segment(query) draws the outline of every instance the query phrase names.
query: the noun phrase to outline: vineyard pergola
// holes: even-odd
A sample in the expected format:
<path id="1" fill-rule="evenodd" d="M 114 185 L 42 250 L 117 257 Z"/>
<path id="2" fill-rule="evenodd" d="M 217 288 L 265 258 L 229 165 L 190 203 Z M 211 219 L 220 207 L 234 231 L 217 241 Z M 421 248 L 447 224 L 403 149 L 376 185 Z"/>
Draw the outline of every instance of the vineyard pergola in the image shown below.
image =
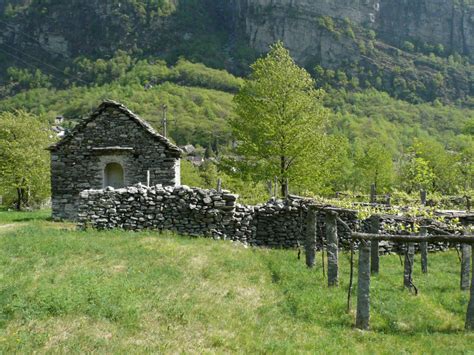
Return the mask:
<path id="1" fill-rule="evenodd" d="M 326 236 L 328 287 L 338 286 L 338 274 L 339 270 L 338 257 L 339 242 L 337 227 L 338 223 L 350 232 L 351 248 L 351 266 L 347 305 L 350 310 L 353 275 L 354 252 L 355 244 L 358 244 L 359 255 L 358 270 L 357 301 L 356 327 L 365 330 L 369 328 L 370 312 L 370 277 L 379 273 L 379 242 L 383 241 L 388 242 L 406 244 L 403 281 L 405 287 L 418 291 L 412 280 L 412 276 L 416 242 L 420 245 L 422 268 L 423 274 L 428 272 L 428 244 L 433 243 L 461 244 L 461 289 L 466 290 L 470 288 L 470 299 L 467 310 L 465 328 L 470 331 L 474 331 L 474 254 L 471 247 L 474 243 L 474 235 L 457 235 L 444 232 L 444 234 L 428 235 L 427 228 L 434 228 L 430 226 L 421 227 L 420 234 L 416 235 L 389 235 L 379 233 L 380 227 L 380 216 L 375 215 L 368 219 L 370 233 L 361 233 L 353 231 L 337 214 L 341 211 L 348 211 L 343 209 L 311 205 L 308 209 L 305 249 L 306 253 L 306 263 L 308 267 L 313 267 L 315 263 L 315 257 L 318 219 L 317 211 L 323 211 L 325 215 L 324 221 Z M 464 218 L 464 224 L 472 224 L 473 215 L 462 213 L 455 216 Z M 472 281 L 469 279 L 471 264 L 472 266 Z"/>
<path id="2" fill-rule="evenodd" d="M 358 282 L 357 299 L 357 304 L 356 327 L 360 329 L 368 329 L 370 316 L 370 302 L 371 254 L 373 251 L 371 243 L 375 242 L 384 241 L 400 243 L 407 243 L 407 251 L 405 259 L 404 285 L 408 287 L 413 287 L 411 276 L 413 268 L 414 243 L 433 243 L 440 242 L 455 243 L 463 245 L 470 245 L 474 244 L 474 235 L 455 236 L 449 235 L 413 236 L 388 235 L 360 233 L 352 232 L 351 239 L 360 241 L 359 248 Z M 474 330 L 474 255 L 471 250 L 463 247 L 464 253 L 472 254 L 473 259 L 471 264 L 473 265 L 473 279 L 471 283 L 470 300 L 468 306 L 465 326 L 467 330 Z M 461 278 L 465 277 L 466 271 L 469 276 L 469 268 L 465 269 L 466 263 L 462 264 Z M 464 259 L 468 256 L 464 254 Z"/>

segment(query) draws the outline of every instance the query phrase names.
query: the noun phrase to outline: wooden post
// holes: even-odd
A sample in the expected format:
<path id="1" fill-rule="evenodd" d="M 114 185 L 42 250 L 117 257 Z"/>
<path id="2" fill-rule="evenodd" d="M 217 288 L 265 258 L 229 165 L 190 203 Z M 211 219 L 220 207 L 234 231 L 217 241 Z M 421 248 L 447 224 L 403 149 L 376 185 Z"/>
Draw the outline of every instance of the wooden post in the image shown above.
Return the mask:
<path id="1" fill-rule="evenodd" d="M 147 170 L 147 186 L 150 187 L 151 179 L 150 174 L 150 170 Z"/>
<path id="2" fill-rule="evenodd" d="M 420 190 L 420 200 L 422 205 L 425 206 L 427 201 L 427 194 L 425 190 Z"/>
<path id="3" fill-rule="evenodd" d="M 379 273 L 379 241 L 372 241 L 371 244 L 371 275 L 375 275 Z M 380 216 L 376 215 L 375 215 L 370 218 L 370 233 L 377 234 L 379 234 L 380 226 Z"/>
<path id="4" fill-rule="evenodd" d="M 474 253 L 470 253 L 472 254 L 472 263 L 471 261 L 472 269 L 472 276 L 470 292 L 470 300 L 468 306 L 466 318 L 466 322 L 465 327 L 467 330 L 474 331 Z"/>
<path id="5" fill-rule="evenodd" d="M 285 182 L 285 186 L 284 188 L 285 190 L 284 193 L 285 191 L 284 195 L 285 199 L 287 199 L 289 195 L 289 182 L 288 178 L 286 178 Z"/>
<path id="6" fill-rule="evenodd" d="M 376 185 L 374 184 L 371 185 L 370 198 L 370 203 L 376 203 Z"/>
<path id="7" fill-rule="evenodd" d="M 305 245 L 306 264 L 309 268 L 313 268 L 315 264 L 316 249 L 317 231 L 317 217 L 316 208 L 313 206 L 309 206 L 308 210 L 307 219 L 307 231 Z"/>
<path id="8" fill-rule="evenodd" d="M 460 284 L 461 290 L 469 290 L 470 284 L 470 265 L 472 249 L 471 245 L 466 244 L 462 244 L 461 247 L 461 279 Z"/>
<path id="9" fill-rule="evenodd" d="M 405 254 L 404 271 L 404 285 L 407 289 L 408 287 L 411 291 L 412 286 L 412 276 L 414 260 L 414 256 L 415 252 L 414 243 L 407 243 L 406 247 L 407 249 Z"/>
<path id="10" fill-rule="evenodd" d="M 325 220 L 327 241 L 327 252 L 328 274 L 328 287 L 338 286 L 338 246 L 337 223 L 337 214 L 331 211 L 327 211 Z"/>
<path id="11" fill-rule="evenodd" d="M 421 263 L 422 273 L 428 273 L 428 243 L 426 242 L 421 242 L 420 245 Z M 420 231 L 420 235 L 423 236 L 427 236 L 427 228 L 425 227 L 421 227 Z"/>
<path id="12" fill-rule="evenodd" d="M 218 193 L 222 192 L 222 179 L 220 178 L 218 178 L 217 183 L 217 192 L 220 192 Z"/>
<path id="13" fill-rule="evenodd" d="M 167 105 L 163 104 L 162 106 L 163 114 L 162 122 L 163 136 L 166 137 L 167 137 Z"/>
<path id="14" fill-rule="evenodd" d="M 274 188 L 273 197 L 275 197 L 275 199 L 278 195 L 278 179 L 276 176 L 274 179 Z"/>
<path id="15" fill-rule="evenodd" d="M 359 261 L 358 280 L 357 303 L 356 328 L 366 330 L 369 328 L 370 312 L 370 265 L 371 243 L 370 241 L 361 241 L 359 248 Z"/>
<path id="16" fill-rule="evenodd" d="M 391 206 L 391 194 L 387 194 L 386 197 L 386 204 L 387 206 Z"/>

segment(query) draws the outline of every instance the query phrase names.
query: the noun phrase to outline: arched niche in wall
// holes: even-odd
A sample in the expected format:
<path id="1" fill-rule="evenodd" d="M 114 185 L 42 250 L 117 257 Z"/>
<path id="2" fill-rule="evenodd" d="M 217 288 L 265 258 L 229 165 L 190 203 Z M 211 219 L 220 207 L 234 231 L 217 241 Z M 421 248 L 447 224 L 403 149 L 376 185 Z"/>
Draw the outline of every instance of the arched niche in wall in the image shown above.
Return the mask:
<path id="1" fill-rule="evenodd" d="M 110 186 L 114 188 L 120 188 L 124 187 L 124 171 L 123 166 L 118 163 L 113 162 L 115 163 L 109 163 L 105 166 L 104 173 L 104 187 L 106 187 Z"/>

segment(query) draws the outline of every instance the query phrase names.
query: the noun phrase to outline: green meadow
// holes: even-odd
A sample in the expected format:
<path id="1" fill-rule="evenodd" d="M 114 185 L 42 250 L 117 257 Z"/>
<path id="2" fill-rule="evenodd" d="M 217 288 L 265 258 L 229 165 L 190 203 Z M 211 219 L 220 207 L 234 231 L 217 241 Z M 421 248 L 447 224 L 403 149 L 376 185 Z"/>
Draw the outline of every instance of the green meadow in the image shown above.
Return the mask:
<path id="1" fill-rule="evenodd" d="M 381 274 L 371 279 L 371 331 L 354 330 L 355 294 L 352 312 L 346 313 L 347 288 L 349 280 L 349 254 L 341 253 L 341 284 L 339 288 L 328 288 L 322 272 L 320 252 L 315 269 L 309 271 L 295 250 L 273 250 L 250 248 L 230 242 L 180 236 L 172 233 L 109 231 L 76 231 L 73 224 L 49 222 L 49 211 L 26 213 L 0 211 L 0 353 L 62 352 L 133 353 L 153 352 L 176 353 L 180 352 L 313 353 L 474 353 L 474 333 L 466 333 L 463 328 L 469 293 L 459 290 L 459 262 L 456 252 L 430 254 L 428 275 L 421 274 L 418 255 L 414 280 L 421 293 L 416 296 L 403 289 L 403 269 L 397 256 L 381 257 Z"/>

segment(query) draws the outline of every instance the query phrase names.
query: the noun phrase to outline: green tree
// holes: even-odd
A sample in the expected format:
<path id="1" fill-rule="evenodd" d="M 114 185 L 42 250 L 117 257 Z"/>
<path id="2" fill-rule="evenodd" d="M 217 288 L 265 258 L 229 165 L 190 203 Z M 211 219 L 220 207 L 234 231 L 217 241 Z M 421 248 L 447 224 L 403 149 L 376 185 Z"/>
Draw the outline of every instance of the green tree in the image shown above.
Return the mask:
<path id="1" fill-rule="evenodd" d="M 34 201 L 39 201 L 49 196 L 50 188 L 50 177 L 49 154 L 45 149 L 51 144 L 53 133 L 46 122 L 31 114 L 21 111 L 17 111 L 13 113 L 5 112 L 0 115 L 0 192 L 5 195 L 12 196 L 18 210 Z"/>
<path id="2" fill-rule="evenodd" d="M 252 73 L 234 99 L 237 118 L 229 120 L 238 144 L 236 150 L 238 155 L 244 157 L 245 161 L 239 167 L 244 170 L 256 181 L 266 181 L 278 176 L 283 195 L 286 188 L 286 180 L 299 184 L 314 172 L 317 165 L 314 158 L 325 141 L 324 127 L 328 118 L 328 111 L 320 104 L 323 92 L 314 88 L 314 81 L 306 70 L 297 66 L 281 42 L 272 45 L 269 53 L 255 62 L 251 67 Z"/>
<path id="3" fill-rule="evenodd" d="M 376 187 L 377 191 L 384 192 L 388 191 L 392 185 L 394 178 L 394 168 L 392 158 L 392 154 L 381 141 L 374 141 L 367 143 L 362 143 L 358 140 L 355 144 L 354 163 L 354 168 L 352 180 L 354 185 L 353 190 L 361 189 L 364 191 L 368 191 L 373 183 Z"/>
<path id="4" fill-rule="evenodd" d="M 463 193 L 466 193 L 471 190 L 474 190 L 474 138 L 470 136 L 461 136 L 463 135 L 457 137 L 456 142 L 458 145 L 457 149 L 458 179 L 459 180 L 458 185 Z"/>
<path id="5" fill-rule="evenodd" d="M 426 161 L 433 175 L 432 184 L 431 189 L 439 192 L 448 194 L 456 192 L 458 188 L 457 183 L 459 171 L 458 166 L 458 156 L 452 152 L 447 150 L 443 144 L 431 138 L 426 138 L 422 139 L 415 139 L 410 151 L 414 153 L 417 158 L 421 158 Z"/>
<path id="6" fill-rule="evenodd" d="M 403 179 L 403 185 L 405 190 L 410 193 L 423 189 L 424 190 L 431 190 L 435 179 L 435 175 L 428 162 L 424 158 L 413 155 L 409 161 L 404 166 L 402 175 Z"/>

